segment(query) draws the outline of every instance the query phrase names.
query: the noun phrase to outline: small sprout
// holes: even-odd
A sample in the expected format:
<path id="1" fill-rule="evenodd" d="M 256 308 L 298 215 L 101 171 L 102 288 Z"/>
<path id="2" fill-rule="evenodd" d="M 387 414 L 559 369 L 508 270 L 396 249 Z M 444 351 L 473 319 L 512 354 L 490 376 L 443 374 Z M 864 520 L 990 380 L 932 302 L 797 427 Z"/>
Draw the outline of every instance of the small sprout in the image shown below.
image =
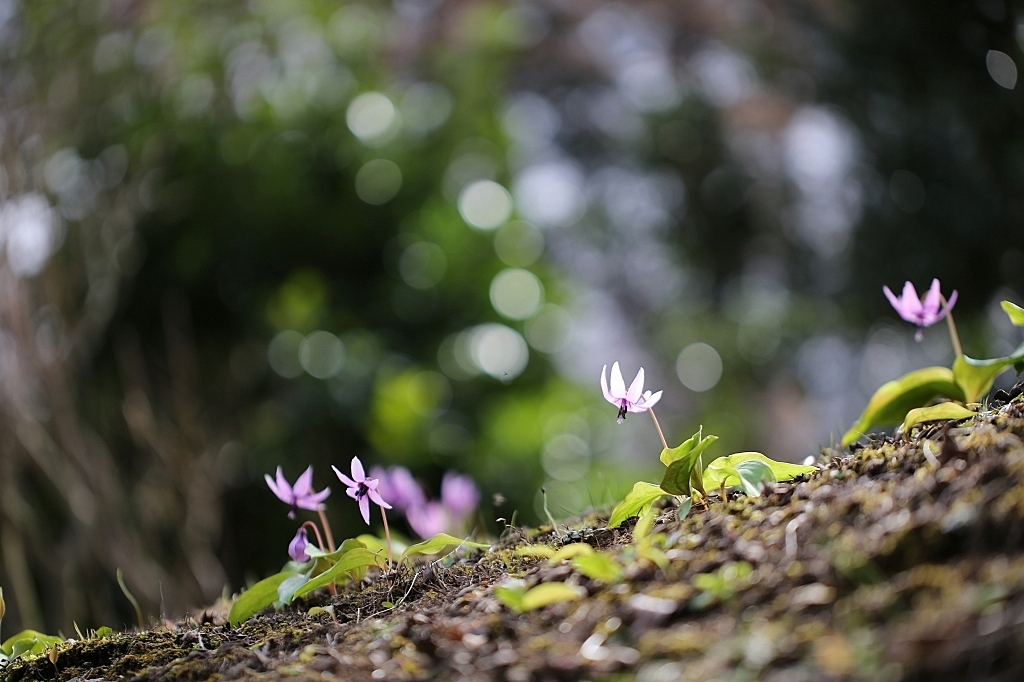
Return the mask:
<path id="1" fill-rule="evenodd" d="M 574 557 L 571 563 L 572 567 L 590 579 L 597 580 L 610 584 L 620 581 L 622 574 L 622 567 L 609 555 L 601 551 Z"/>
<path id="2" fill-rule="evenodd" d="M 572 543 L 564 546 L 554 552 L 549 561 L 552 566 L 562 561 L 571 559 L 582 556 L 592 555 L 594 552 L 590 545 L 583 543 Z"/>
<path id="3" fill-rule="evenodd" d="M 562 582 L 544 583 L 527 590 L 521 581 L 513 580 L 495 588 L 494 592 L 496 597 L 507 607 L 518 613 L 534 610 L 557 602 L 577 600 L 583 596 L 581 589 Z"/>
<path id="4" fill-rule="evenodd" d="M 125 596 L 132 605 L 136 613 L 138 626 L 140 631 L 145 630 L 143 615 L 138 601 L 130 591 L 125 583 L 121 569 L 117 567 L 116 574 L 116 578 L 121 590 Z"/>

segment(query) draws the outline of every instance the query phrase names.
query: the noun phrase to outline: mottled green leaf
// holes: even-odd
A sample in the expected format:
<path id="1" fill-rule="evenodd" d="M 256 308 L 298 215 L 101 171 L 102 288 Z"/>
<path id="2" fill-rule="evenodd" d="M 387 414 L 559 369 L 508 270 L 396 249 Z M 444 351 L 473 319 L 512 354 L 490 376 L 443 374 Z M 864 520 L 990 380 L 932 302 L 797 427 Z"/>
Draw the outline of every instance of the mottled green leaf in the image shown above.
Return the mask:
<path id="1" fill-rule="evenodd" d="M 615 528 L 628 518 L 641 515 L 645 507 L 649 507 L 653 502 L 667 494 L 660 486 L 641 481 L 636 483 L 630 493 L 614 509 L 608 523 L 608 528 Z"/>
<path id="2" fill-rule="evenodd" d="M 444 533 L 438 533 L 426 541 L 409 546 L 401 556 L 399 563 L 415 555 L 443 555 L 459 547 L 466 547 L 480 549 L 490 549 L 489 545 L 466 540 Z"/>
<path id="3" fill-rule="evenodd" d="M 977 402 L 989 392 L 996 377 L 1014 365 L 1024 361 L 1024 345 L 1021 345 L 1011 356 L 993 359 L 978 360 L 962 355 L 956 358 L 953 365 L 953 373 L 958 386 L 962 389 L 964 396 L 964 402 L 970 403 Z"/>
<path id="4" fill-rule="evenodd" d="M 602 551 L 584 556 L 578 556 L 573 559 L 571 564 L 573 568 L 589 578 L 607 583 L 613 583 L 621 580 L 622 568 L 614 559 Z"/>
<path id="5" fill-rule="evenodd" d="M 290 576 L 278 585 L 277 592 L 277 602 L 287 603 L 291 601 L 295 592 L 309 581 L 309 573 L 300 573 Z"/>
<path id="6" fill-rule="evenodd" d="M 924 406 L 939 396 L 960 401 L 964 401 L 964 392 L 957 383 L 953 371 L 944 367 L 928 367 L 913 371 L 898 379 L 885 383 L 875 392 L 861 416 L 842 439 L 842 447 L 848 446 L 873 428 L 900 424 L 911 409 Z"/>
<path id="7" fill-rule="evenodd" d="M 716 489 L 721 487 L 724 483 L 726 487 L 744 485 L 742 479 L 737 473 L 741 466 L 754 467 L 746 463 L 755 461 L 767 466 L 777 481 L 785 481 L 816 471 L 816 467 L 775 461 L 758 452 L 744 452 L 730 455 L 713 460 L 704 471 L 703 480 L 705 487 L 709 489 Z M 750 481 L 755 479 L 752 475 Z"/>
<path id="8" fill-rule="evenodd" d="M 913 409 L 907 415 L 904 421 L 903 428 L 904 433 L 908 433 L 913 426 L 926 422 L 937 421 L 958 420 L 976 416 L 975 412 L 955 402 L 944 402 L 933 406 Z"/>
<path id="9" fill-rule="evenodd" d="M 1012 324 L 1016 326 L 1024 326 L 1024 309 L 1006 300 L 1001 302 L 1001 306 L 1008 316 Z"/>
<path id="10" fill-rule="evenodd" d="M 8 658 L 15 658 L 27 654 L 39 654 L 48 648 L 64 641 L 61 637 L 48 635 L 31 629 L 26 629 L 8 638 L 0 647 L 0 651 Z"/>
<path id="11" fill-rule="evenodd" d="M 700 477 L 702 468 L 702 453 L 713 443 L 717 440 L 717 436 L 710 435 L 702 438 L 699 431 L 689 439 L 676 448 L 663 450 L 661 458 L 667 467 L 660 487 L 667 493 L 682 496 L 689 496 L 694 487 L 702 493 L 706 494 Z"/>
<path id="12" fill-rule="evenodd" d="M 332 583 L 343 574 L 358 571 L 372 565 L 383 566 L 384 560 L 380 555 L 363 548 L 355 548 L 344 554 L 331 568 L 311 579 L 294 592 L 293 599 L 304 595 L 314 590 Z"/>
<path id="13" fill-rule="evenodd" d="M 293 572 L 281 572 L 258 582 L 240 595 L 233 604 L 228 616 L 229 623 L 234 626 L 246 620 L 256 613 L 273 604 L 278 598 L 277 590 L 281 583 L 296 573 Z"/>
<path id="14" fill-rule="evenodd" d="M 729 475 L 726 479 L 726 486 L 734 478 L 738 480 L 742 489 L 749 497 L 759 497 L 761 493 L 761 488 L 764 483 L 774 483 L 776 479 L 770 467 L 763 462 L 756 459 L 751 459 L 740 463 L 734 467 L 723 470 Z"/>

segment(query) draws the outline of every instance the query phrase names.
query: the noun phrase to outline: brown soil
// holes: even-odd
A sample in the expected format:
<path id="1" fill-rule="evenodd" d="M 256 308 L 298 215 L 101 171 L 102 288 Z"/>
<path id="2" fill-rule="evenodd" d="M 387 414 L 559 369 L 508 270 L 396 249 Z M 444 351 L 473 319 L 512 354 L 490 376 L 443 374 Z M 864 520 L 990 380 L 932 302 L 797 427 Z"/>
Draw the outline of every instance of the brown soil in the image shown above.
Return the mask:
<path id="1" fill-rule="evenodd" d="M 669 562 L 664 570 L 637 555 L 628 529 L 607 531 L 598 517 L 563 535 L 524 530 L 508 532 L 493 551 L 418 566 L 330 597 L 325 594 L 279 613 L 266 612 L 233 629 L 211 612 L 204 623 L 184 622 L 145 632 L 60 645 L 55 665 L 46 655 L 14 662 L 0 672 L 0 680 L 161 680 L 301 679 L 647 680 L 1009 680 L 1024 680 L 1024 403 L 1016 402 L 954 427 L 931 426 L 907 439 L 881 439 L 851 454 L 835 451 L 827 466 L 808 480 L 775 485 L 758 499 L 735 495 L 677 520 L 675 507 L 664 508 L 655 527 Z M 564 563 L 517 556 L 514 548 L 525 543 L 563 544 L 580 540 L 613 553 L 625 567 L 624 580 L 610 586 L 588 579 Z M 584 588 L 586 597 L 517 615 L 495 598 L 493 588 L 512 576 L 531 584 L 561 580 Z M 336 614 L 307 615 L 310 607 L 330 603 Z"/>

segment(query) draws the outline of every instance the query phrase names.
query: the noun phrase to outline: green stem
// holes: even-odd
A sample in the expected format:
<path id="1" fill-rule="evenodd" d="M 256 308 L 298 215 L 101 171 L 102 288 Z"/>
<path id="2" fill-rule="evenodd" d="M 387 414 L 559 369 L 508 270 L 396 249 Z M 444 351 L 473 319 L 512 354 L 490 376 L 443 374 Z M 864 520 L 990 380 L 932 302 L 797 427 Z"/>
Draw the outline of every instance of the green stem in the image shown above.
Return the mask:
<path id="1" fill-rule="evenodd" d="M 324 512 L 324 505 L 318 505 L 317 511 L 326 536 L 329 551 L 333 553 L 336 549 L 333 538 L 330 526 Z"/>

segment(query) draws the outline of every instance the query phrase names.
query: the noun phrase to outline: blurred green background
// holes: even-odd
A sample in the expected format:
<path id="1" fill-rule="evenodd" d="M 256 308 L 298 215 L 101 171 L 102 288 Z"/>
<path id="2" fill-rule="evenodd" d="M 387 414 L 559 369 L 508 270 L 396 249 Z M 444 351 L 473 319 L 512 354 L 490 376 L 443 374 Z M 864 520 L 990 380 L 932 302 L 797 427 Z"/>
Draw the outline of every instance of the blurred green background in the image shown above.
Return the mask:
<path id="1" fill-rule="evenodd" d="M 952 359 L 944 328 L 930 328 L 919 345 L 882 296 L 880 287 L 927 286 L 933 276 L 961 294 L 956 314 L 969 355 L 1005 352 L 1021 340 L 995 306 L 1002 297 L 1024 303 L 1024 101 L 1016 88 L 1024 25 L 1019 2 L 827 1 L 558 2 L 250 0 L 246 2 L 99 0 L 0 0 L 0 492 L 0 579 L 8 604 L 4 633 L 30 626 L 50 631 L 130 623 L 134 619 L 112 576 L 119 566 L 149 617 L 180 617 L 280 567 L 296 525 L 262 482 L 280 464 L 290 481 L 312 463 L 317 487 L 334 488 L 327 512 L 341 538 L 365 529 L 328 466 L 405 464 L 435 495 L 445 469 L 470 473 L 484 490 L 479 525 L 494 531 L 496 516 L 539 521 L 542 485 L 558 518 L 610 502 L 644 475 L 656 476 L 659 444 L 645 414 L 618 426 L 596 383 L 602 366 L 620 361 L 627 383 L 642 364 L 650 390 L 666 390 L 658 413 L 671 441 L 680 442 L 700 426 L 721 437 L 714 455 L 752 448 L 792 462 L 817 452 L 846 429 L 876 387 L 904 371 Z"/>

